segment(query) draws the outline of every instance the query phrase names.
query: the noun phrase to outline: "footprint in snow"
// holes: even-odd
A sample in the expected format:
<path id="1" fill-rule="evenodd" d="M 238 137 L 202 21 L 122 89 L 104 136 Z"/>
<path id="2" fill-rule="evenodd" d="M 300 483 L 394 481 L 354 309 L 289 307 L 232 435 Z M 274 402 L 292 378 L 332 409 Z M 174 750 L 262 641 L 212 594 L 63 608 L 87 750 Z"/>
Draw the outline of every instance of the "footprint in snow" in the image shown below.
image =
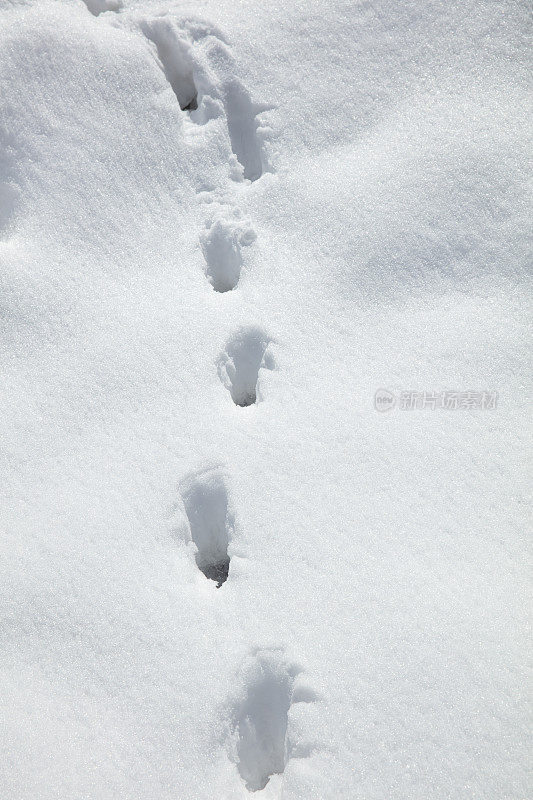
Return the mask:
<path id="1" fill-rule="evenodd" d="M 193 42 L 185 29 L 181 28 L 178 22 L 168 15 L 142 20 L 141 25 L 141 30 L 149 41 L 154 45 L 160 65 L 175 95 L 182 110 L 195 111 L 198 107 L 198 91 L 197 87 L 199 64 L 194 54 Z"/>
<path id="2" fill-rule="evenodd" d="M 258 391 L 258 381 L 260 369 L 274 369 L 274 360 L 268 349 L 271 340 L 260 327 L 247 327 L 236 332 L 228 342 L 218 361 L 218 372 L 220 380 L 228 390 L 234 403 L 238 406 L 245 407 L 255 404 L 260 398 Z"/>
<path id="3" fill-rule="evenodd" d="M 274 107 L 270 105 L 254 103 L 248 91 L 237 76 L 237 67 L 230 48 L 217 28 L 199 20 L 178 18 L 169 13 L 157 16 L 144 18 L 140 23 L 141 31 L 154 47 L 158 62 L 177 99 L 181 109 L 188 112 L 192 122 L 202 125 L 219 116 L 224 116 L 231 150 L 238 163 L 234 176 L 238 180 L 247 179 L 254 182 L 266 171 L 270 170 L 264 146 L 269 134 L 269 129 L 262 125 L 258 115 Z M 98 6 L 115 0 L 85 0 Z"/>
<path id="4" fill-rule="evenodd" d="M 123 6 L 122 0 L 84 0 L 85 4 L 90 12 L 95 16 L 96 16 L 107 11 L 118 12 Z"/>
<path id="5" fill-rule="evenodd" d="M 240 276 L 243 261 L 241 247 L 250 245 L 256 240 L 256 235 L 250 223 L 242 218 L 239 211 L 235 210 L 230 217 L 227 212 L 218 213 L 206 226 L 206 230 L 200 235 L 200 242 L 206 265 L 205 274 L 215 291 L 223 293 L 232 290 L 237 286 Z"/>
<path id="6" fill-rule="evenodd" d="M 228 738 L 228 751 L 249 791 L 255 792 L 263 789 L 273 775 L 283 774 L 290 756 L 306 757 L 311 752 L 298 750 L 298 746 L 290 732 L 289 712 L 293 705 L 300 702 L 313 702 L 319 699 L 315 692 L 297 680 L 302 668 L 286 659 L 281 649 L 263 649 L 254 652 L 247 660 L 242 671 L 242 681 L 244 685 L 241 695 L 230 706 L 230 728 Z"/>
<path id="7" fill-rule="evenodd" d="M 198 567 L 208 579 L 215 581 L 218 589 L 228 579 L 230 560 L 228 553 L 228 546 L 234 534 L 235 528 L 235 520 L 228 494 L 224 473 L 220 467 L 208 467 L 186 477 L 180 484 L 179 488 L 189 525 L 192 540 L 197 547 L 196 562 Z"/>

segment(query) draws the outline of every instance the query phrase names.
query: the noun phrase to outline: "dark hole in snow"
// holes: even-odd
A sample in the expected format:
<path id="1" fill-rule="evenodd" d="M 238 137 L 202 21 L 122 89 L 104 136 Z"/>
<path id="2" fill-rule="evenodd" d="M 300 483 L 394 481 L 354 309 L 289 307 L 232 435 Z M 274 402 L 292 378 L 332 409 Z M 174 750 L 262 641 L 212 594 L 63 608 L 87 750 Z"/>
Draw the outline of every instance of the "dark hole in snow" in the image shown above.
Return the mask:
<path id="1" fill-rule="evenodd" d="M 186 105 L 181 106 L 181 110 L 192 111 L 197 110 L 198 107 L 197 96 L 196 94 Z"/>
<path id="2" fill-rule="evenodd" d="M 248 394 L 239 396 L 235 401 L 235 404 L 240 407 L 247 407 L 252 405 L 256 403 L 256 393 L 252 394 Z"/>
<path id="3" fill-rule="evenodd" d="M 217 582 L 217 589 L 228 579 L 230 559 L 229 558 L 225 560 L 212 565 L 198 566 L 207 578 Z"/>

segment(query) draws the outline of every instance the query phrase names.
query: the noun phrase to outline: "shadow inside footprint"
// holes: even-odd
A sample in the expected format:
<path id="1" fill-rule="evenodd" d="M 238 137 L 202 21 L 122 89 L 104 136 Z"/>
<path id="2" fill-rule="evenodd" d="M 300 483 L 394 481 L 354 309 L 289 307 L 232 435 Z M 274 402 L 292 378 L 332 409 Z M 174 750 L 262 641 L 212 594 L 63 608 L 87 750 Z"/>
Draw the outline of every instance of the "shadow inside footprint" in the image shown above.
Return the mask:
<path id="1" fill-rule="evenodd" d="M 118 12 L 122 6 L 122 0 L 84 0 L 86 6 L 91 13 L 95 16 L 97 16 L 102 13 L 108 11 Z"/>

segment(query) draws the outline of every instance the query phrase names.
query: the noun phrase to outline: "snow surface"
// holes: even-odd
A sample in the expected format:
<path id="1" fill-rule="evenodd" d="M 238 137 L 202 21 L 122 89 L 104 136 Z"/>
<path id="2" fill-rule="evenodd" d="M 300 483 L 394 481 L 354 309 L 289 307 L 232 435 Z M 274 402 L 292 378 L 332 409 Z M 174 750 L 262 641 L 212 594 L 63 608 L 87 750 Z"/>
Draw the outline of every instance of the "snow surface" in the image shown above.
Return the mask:
<path id="1" fill-rule="evenodd" d="M 510 0 L 198 0 L 192 3 L 104 0 L 0 0 L 1 520 L 1 796 L 7 800 L 260 800 L 524 800 L 532 795 L 527 772 L 528 512 L 528 275 L 530 103 L 527 85 L 527 3 Z M 497 390 L 498 408 L 482 410 L 374 410 L 374 392 Z"/>

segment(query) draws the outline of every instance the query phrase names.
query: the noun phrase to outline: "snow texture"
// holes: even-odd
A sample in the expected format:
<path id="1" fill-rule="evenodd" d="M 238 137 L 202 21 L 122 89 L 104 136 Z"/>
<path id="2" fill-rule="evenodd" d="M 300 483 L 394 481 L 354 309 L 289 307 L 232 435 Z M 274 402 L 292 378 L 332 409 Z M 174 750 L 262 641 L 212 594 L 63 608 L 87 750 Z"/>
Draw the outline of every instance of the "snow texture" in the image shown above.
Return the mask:
<path id="1" fill-rule="evenodd" d="M 1 797 L 10 800 L 519 800 L 533 796 L 528 770 L 529 526 L 530 280 L 530 106 L 527 4 L 521 0 L 270 0 L 0 0 L 0 419 Z M 497 403 L 475 407 L 482 393 L 497 393 Z M 376 391 L 392 404 L 386 413 L 373 405 Z M 424 398 L 425 407 L 408 408 L 412 391 Z"/>

